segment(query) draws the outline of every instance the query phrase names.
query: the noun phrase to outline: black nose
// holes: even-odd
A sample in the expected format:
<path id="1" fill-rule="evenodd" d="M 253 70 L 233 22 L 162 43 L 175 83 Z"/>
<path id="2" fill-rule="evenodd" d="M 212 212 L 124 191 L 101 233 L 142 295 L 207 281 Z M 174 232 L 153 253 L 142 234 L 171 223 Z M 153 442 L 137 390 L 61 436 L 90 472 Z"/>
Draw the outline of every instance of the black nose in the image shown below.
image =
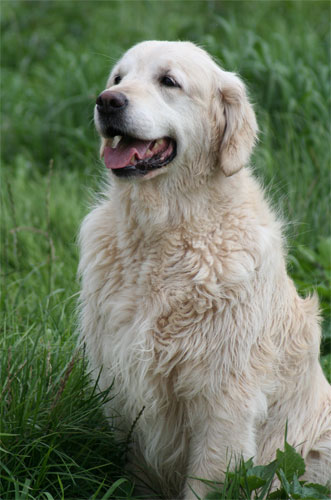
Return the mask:
<path id="1" fill-rule="evenodd" d="M 105 90 L 97 97 L 96 102 L 97 108 L 100 113 L 109 113 L 119 111 L 124 109 L 128 104 L 128 100 L 126 96 L 122 93 L 108 90 Z"/>

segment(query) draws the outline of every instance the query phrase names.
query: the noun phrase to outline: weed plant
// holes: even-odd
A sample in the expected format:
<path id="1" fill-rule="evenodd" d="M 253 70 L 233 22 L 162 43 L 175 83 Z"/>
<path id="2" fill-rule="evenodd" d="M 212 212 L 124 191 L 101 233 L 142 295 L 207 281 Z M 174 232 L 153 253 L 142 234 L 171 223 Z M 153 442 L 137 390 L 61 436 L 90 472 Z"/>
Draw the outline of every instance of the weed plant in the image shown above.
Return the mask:
<path id="1" fill-rule="evenodd" d="M 93 124 L 93 108 L 96 96 L 103 89 L 110 66 L 132 44 L 145 39 L 189 39 L 203 46 L 228 70 L 236 71 L 246 80 L 258 117 L 261 138 L 252 162 L 284 224 L 287 238 L 289 271 L 301 293 L 319 292 L 323 317 L 322 366 L 330 378 L 330 292 L 329 183 L 330 67 L 329 62 L 330 14 L 328 2 L 296 2 L 140 1 L 106 2 L 92 1 L 1 1 L 1 159 L 1 267 L 0 454 L 0 500 L 24 500 L 138 498 L 133 479 L 124 470 L 128 442 L 118 443 L 101 410 L 112 395 L 111 389 L 101 394 L 91 385 L 84 353 L 77 348 L 75 307 L 79 288 L 76 280 L 77 256 L 76 236 L 80 222 L 87 212 L 104 174 L 104 167 L 97 158 L 98 141 Z M 208 498 L 325 498 L 325 490 L 300 483 L 303 462 L 289 472 L 279 451 L 275 464 L 259 469 L 251 461 L 239 464 L 235 473 L 228 471 L 224 485 L 213 484 Z M 282 490 L 272 495 L 266 486 L 272 474 L 278 476 Z M 300 461 L 289 443 L 283 448 L 288 463 L 296 464 Z"/>

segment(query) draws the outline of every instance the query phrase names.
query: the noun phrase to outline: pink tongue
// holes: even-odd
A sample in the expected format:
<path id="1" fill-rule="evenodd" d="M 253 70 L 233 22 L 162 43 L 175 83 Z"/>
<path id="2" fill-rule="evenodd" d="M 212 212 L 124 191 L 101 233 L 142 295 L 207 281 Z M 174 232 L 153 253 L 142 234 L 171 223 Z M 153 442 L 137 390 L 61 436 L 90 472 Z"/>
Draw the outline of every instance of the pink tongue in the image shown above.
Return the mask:
<path id="1" fill-rule="evenodd" d="M 134 139 L 127 141 L 123 138 L 116 148 L 105 147 L 104 152 L 104 156 L 105 164 L 108 169 L 118 169 L 123 168 L 130 164 L 136 164 L 136 159 L 130 162 L 131 158 L 136 154 L 138 159 L 143 159 L 152 141 L 146 141 Z"/>

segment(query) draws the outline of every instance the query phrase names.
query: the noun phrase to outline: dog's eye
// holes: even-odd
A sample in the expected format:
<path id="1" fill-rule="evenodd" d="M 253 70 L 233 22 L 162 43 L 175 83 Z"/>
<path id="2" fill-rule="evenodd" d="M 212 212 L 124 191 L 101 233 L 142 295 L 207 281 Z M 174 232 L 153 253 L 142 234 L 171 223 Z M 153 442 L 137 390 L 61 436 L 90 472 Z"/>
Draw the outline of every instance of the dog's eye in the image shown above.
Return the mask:
<path id="1" fill-rule="evenodd" d="M 162 77 L 161 76 L 160 83 L 163 85 L 169 87 L 175 87 L 180 88 L 180 86 L 173 77 L 171 77 L 167 75 L 166 75 Z"/>
<path id="2" fill-rule="evenodd" d="M 114 80 L 114 84 L 116 85 L 120 83 L 122 79 L 123 78 L 119 75 L 118 75 L 116 76 L 115 76 Z"/>

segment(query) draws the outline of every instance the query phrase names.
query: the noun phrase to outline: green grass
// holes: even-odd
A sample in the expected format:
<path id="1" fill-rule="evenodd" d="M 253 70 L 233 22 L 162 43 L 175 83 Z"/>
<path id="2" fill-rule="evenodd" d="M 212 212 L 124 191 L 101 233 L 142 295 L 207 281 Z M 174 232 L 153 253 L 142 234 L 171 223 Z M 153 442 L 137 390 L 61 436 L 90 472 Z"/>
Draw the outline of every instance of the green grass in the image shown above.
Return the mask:
<path id="1" fill-rule="evenodd" d="M 127 444 L 115 442 L 112 429 L 107 426 L 101 409 L 112 393 L 98 394 L 90 384 L 84 353 L 76 349 L 77 252 L 76 237 L 80 222 L 88 210 L 103 174 L 103 166 L 97 158 L 98 142 L 92 121 L 95 98 L 102 89 L 112 62 L 132 44 L 145 39 L 189 39 L 203 46 L 216 57 L 226 69 L 239 72 L 248 85 L 261 128 L 260 141 L 253 158 L 257 174 L 264 181 L 274 205 L 287 223 L 289 270 L 301 292 L 306 293 L 316 289 L 320 297 L 323 314 L 322 364 L 329 378 L 331 363 L 330 301 L 329 174 L 330 76 L 329 72 L 330 16 L 328 1 L 309 2 L 125 1 L 108 2 L 68 0 L 64 2 L 2 1 L 1 61 L 1 126 L 2 181 L 1 214 L 1 284 L 0 445 L 0 499 L 4 499 L 136 498 L 130 478 L 126 479 L 124 467 Z M 235 476 L 228 476 L 229 482 L 211 498 L 247 498 L 247 470 L 252 477 L 251 464 L 241 464 Z M 298 487 L 292 476 L 290 488 Z M 297 494 L 289 490 L 284 497 Z"/>

